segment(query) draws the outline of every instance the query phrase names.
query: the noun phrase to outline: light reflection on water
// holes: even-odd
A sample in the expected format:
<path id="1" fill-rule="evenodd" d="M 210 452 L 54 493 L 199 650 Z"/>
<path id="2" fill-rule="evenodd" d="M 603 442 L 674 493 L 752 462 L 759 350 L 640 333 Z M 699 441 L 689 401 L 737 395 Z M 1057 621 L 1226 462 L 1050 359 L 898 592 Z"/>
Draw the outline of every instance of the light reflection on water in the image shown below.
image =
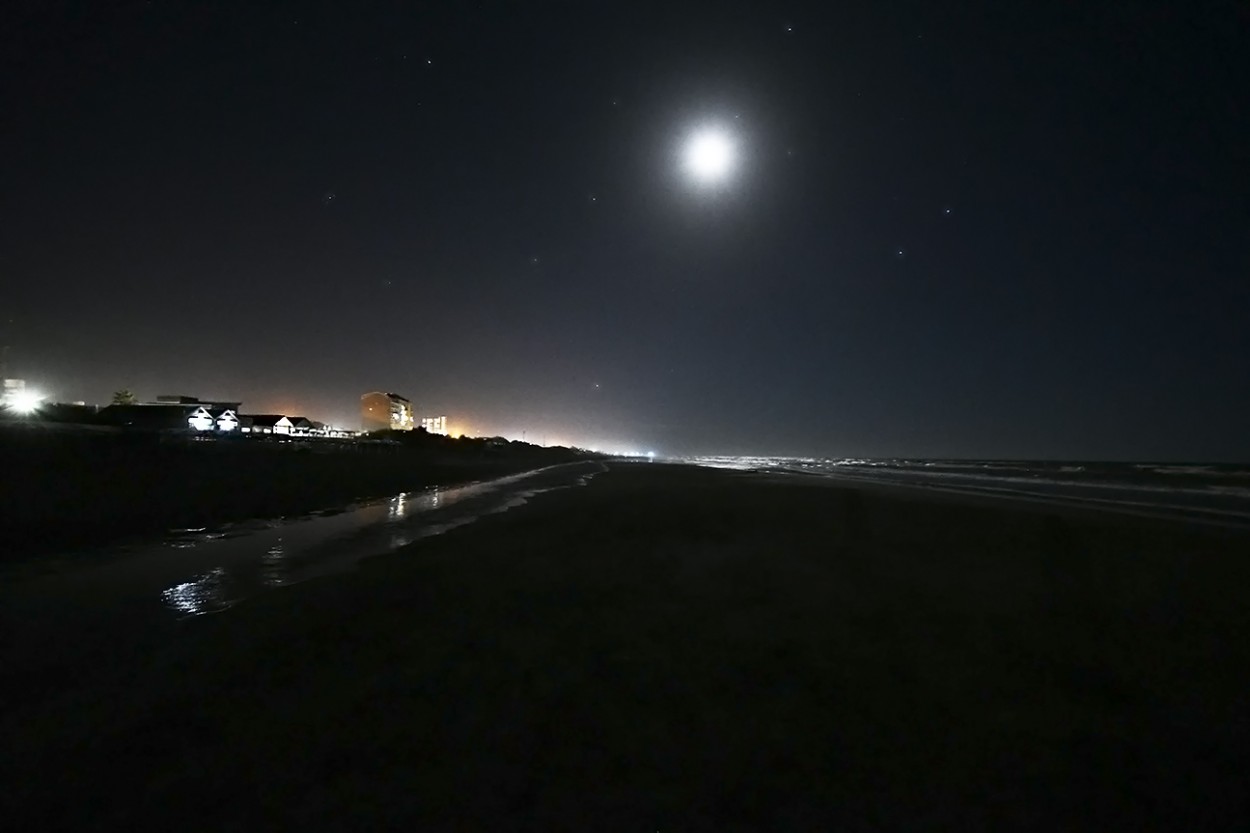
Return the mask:
<path id="1" fill-rule="evenodd" d="M 188 531 L 155 547 L 178 550 L 197 561 L 209 560 L 213 566 L 160 592 L 164 607 L 181 618 L 219 612 L 258 592 L 352 569 L 361 558 L 400 549 L 422 538 L 443 533 L 457 527 L 525 503 L 530 497 L 550 490 L 585 485 L 593 475 L 607 469 L 598 463 L 566 464 L 499 479 L 453 487 L 433 487 L 421 492 L 401 492 L 391 497 L 338 512 L 286 522 L 257 522 L 224 532 Z"/>
<path id="2" fill-rule="evenodd" d="M 263 571 L 263 580 L 266 586 L 277 587 L 286 583 L 284 562 L 285 554 L 283 540 L 280 536 L 277 541 L 267 549 L 262 559 Z"/>
<path id="3" fill-rule="evenodd" d="M 217 612 L 227 609 L 231 603 L 228 599 L 225 586 L 227 578 L 226 571 L 222 568 L 215 568 L 208 572 L 197 576 L 190 581 L 178 584 L 163 591 L 162 598 L 166 605 L 178 613 L 189 616 Z"/>
<path id="4" fill-rule="evenodd" d="M 406 512 L 406 504 L 407 492 L 402 492 L 388 500 L 388 520 L 393 521 L 397 520 L 405 516 Z"/>
<path id="5" fill-rule="evenodd" d="M 679 457 L 695 465 L 775 473 L 796 473 L 852 482 L 863 482 L 1078 507 L 1165 518 L 1239 529 L 1250 528 L 1250 467 L 1240 464 L 1127 463 L 1071 460 L 1065 461 L 758 457 Z"/>

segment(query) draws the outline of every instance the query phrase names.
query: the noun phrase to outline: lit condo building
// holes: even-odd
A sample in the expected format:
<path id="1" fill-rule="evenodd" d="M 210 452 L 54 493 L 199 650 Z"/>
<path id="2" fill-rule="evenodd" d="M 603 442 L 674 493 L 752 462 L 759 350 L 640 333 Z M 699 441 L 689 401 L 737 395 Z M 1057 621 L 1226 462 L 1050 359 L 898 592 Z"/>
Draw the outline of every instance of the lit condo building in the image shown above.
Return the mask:
<path id="1" fill-rule="evenodd" d="M 361 418 L 363 431 L 395 430 L 412 431 L 415 426 L 412 403 L 407 399 L 395 393 L 383 392 L 372 392 L 361 396 Z"/>

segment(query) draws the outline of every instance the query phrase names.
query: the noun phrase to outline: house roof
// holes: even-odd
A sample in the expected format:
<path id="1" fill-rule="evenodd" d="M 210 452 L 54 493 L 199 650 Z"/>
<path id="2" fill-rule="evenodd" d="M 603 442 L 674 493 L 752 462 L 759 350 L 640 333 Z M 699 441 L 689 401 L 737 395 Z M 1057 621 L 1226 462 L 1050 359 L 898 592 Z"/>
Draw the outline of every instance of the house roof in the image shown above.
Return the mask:
<path id="1" fill-rule="evenodd" d="M 241 401 L 204 400 L 193 397 L 177 397 L 168 396 L 159 398 L 155 402 L 138 402 L 133 404 L 138 407 L 161 408 L 174 408 L 192 406 L 201 406 L 213 411 L 226 409 L 237 410 L 242 405 Z"/>

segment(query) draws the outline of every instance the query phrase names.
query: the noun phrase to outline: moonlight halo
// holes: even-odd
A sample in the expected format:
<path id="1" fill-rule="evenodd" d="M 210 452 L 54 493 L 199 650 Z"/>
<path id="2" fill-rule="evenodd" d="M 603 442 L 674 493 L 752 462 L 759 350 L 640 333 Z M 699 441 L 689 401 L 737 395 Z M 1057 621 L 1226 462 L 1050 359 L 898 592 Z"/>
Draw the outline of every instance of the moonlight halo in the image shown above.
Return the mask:
<path id="1" fill-rule="evenodd" d="M 693 178 L 704 183 L 713 183 L 724 179 L 731 171 L 735 163 L 736 151 L 733 141 L 724 131 L 714 128 L 705 128 L 694 133 L 687 141 L 683 154 L 686 169 Z"/>

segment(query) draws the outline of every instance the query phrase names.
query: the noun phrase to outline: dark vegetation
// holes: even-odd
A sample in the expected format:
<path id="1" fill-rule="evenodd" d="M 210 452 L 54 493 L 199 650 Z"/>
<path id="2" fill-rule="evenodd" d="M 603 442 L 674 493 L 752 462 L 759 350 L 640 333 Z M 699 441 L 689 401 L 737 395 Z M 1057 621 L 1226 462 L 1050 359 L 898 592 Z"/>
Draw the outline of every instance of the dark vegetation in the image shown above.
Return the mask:
<path id="1" fill-rule="evenodd" d="M 170 529 L 208 526 L 250 518 L 302 513 L 339 506 L 350 501 L 439 484 L 479 479 L 585 458 L 585 453 L 565 448 L 547 448 L 497 439 L 454 439 L 417 432 L 383 432 L 366 440 L 282 440 L 275 438 L 198 439 L 190 436 L 110 430 L 101 428 L 9 422 L 0 425 L 0 557 L 10 559 L 68 548 L 108 543 L 128 536 L 160 534 Z"/>

